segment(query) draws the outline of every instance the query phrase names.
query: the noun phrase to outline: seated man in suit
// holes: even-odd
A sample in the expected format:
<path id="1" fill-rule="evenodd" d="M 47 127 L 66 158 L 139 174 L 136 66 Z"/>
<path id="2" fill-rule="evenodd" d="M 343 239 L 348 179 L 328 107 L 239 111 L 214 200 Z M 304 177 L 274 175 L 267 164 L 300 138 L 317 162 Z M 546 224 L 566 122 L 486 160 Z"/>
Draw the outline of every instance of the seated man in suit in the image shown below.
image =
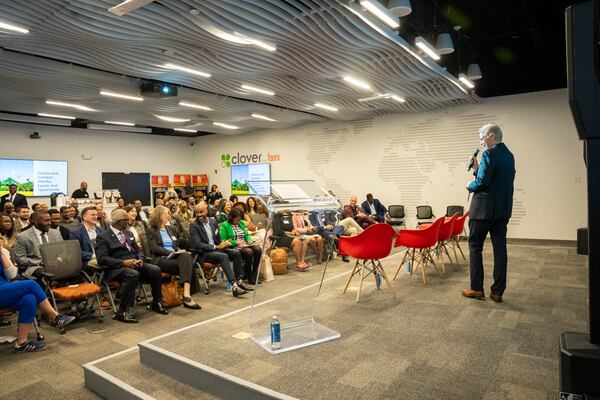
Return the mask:
<path id="1" fill-rule="evenodd" d="M 51 222 L 51 229 L 55 229 L 59 232 L 64 240 L 70 240 L 70 230 L 60 224 L 62 219 L 60 212 L 56 209 L 50 209 L 48 212 L 50 216 Z"/>
<path id="2" fill-rule="evenodd" d="M 101 234 L 104 230 L 96 226 L 97 218 L 97 209 L 93 206 L 91 207 L 87 207 L 82 210 L 82 223 L 80 227 L 74 231 L 70 232 L 70 239 L 79 241 L 81 249 L 82 261 L 85 268 L 88 265 L 98 265 L 94 247 L 96 241 L 97 235 Z"/>
<path id="3" fill-rule="evenodd" d="M 48 213 L 38 211 L 33 214 L 31 219 L 33 227 L 19 234 L 15 240 L 14 253 L 15 260 L 20 272 L 29 274 L 39 278 L 40 272 L 44 270 L 42 256 L 39 247 L 41 244 L 61 241 L 63 240 L 59 232 L 50 228 L 51 224 L 50 217 Z"/>
<path id="4" fill-rule="evenodd" d="M 129 218 L 127 212 L 121 209 L 115 209 L 111 215 L 112 224 L 110 229 L 98 234 L 96 238 L 95 251 L 98 263 L 106 268 L 105 279 L 121 282 L 119 308 L 113 319 L 127 323 L 138 323 L 137 319 L 129 312 L 129 308 L 134 306 L 135 292 L 139 278 L 149 282 L 152 288 L 152 295 L 153 299 L 151 309 L 160 314 L 167 315 L 168 311 L 161 305 L 161 271 L 158 266 L 144 262 L 142 252 L 136 243 L 132 233 L 128 230 Z"/>
<path id="5" fill-rule="evenodd" d="M 214 264 L 220 264 L 228 280 L 232 286 L 232 293 L 234 298 L 247 293 L 249 289 L 242 282 L 242 261 L 240 251 L 229 247 L 236 244 L 229 241 L 222 241 L 216 219 L 208 217 L 208 207 L 205 203 L 201 203 L 195 206 L 195 214 L 196 218 L 189 228 L 190 232 L 191 242 L 190 250 L 199 255 L 199 262 L 201 266 L 205 261 Z M 233 263 L 233 270 L 230 264 Z"/>
<path id="6" fill-rule="evenodd" d="M 387 210 L 378 199 L 374 199 L 372 194 L 370 193 L 366 195 L 366 200 L 361 205 L 363 209 L 367 215 L 381 223 L 385 221 L 385 215 L 387 214 Z"/>
<path id="7" fill-rule="evenodd" d="M 357 204 L 357 197 L 354 195 L 350 197 L 349 204 L 343 207 L 342 212 L 342 216 L 345 218 L 352 218 L 364 229 L 373 224 L 378 223 L 375 219 L 366 214 L 362 208 L 362 207 Z"/>
<path id="8" fill-rule="evenodd" d="M 5 203 L 10 202 L 17 208 L 21 206 L 27 206 L 28 204 L 26 197 L 18 193 L 17 192 L 17 184 L 10 184 L 8 188 L 10 192 L 4 195 L 0 198 L 0 209 L 3 209 Z"/>
<path id="9" fill-rule="evenodd" d="M 16 232 L 19 233 L 24 230 L 30 225 L 30 210 L 28 206 L 24 205 L 17 208 L 17 218 L 15 218 L 14 224 Z"/>
<path id="10" fill-rule="evenodd" d="M 60 225 L 64 226 L 66 228 L 70 231 L 77 230 L 75 229 L 79 228 L 80 223 L 76 218 L 75 220 L 74 215 L 71 211 L 71 207 L 69 206 L 62 206 L 60 209 L 61 217 L 61 221 Z"/>

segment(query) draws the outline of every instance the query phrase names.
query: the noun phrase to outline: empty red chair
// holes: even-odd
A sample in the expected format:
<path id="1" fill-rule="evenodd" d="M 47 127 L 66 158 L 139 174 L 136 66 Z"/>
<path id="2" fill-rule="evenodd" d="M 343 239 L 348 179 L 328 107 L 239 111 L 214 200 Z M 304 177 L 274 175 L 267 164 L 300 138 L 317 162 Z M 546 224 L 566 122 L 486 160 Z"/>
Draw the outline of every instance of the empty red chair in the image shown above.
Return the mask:
<path id="1" fill-rule="evenodd" d="M 447 242 L 451 239 L 453 233 L 453 229 L 455 222 L 459 215 L 457 212 L 451 218 L 446 217 L 438 232 L 437 251 L 438 257 L 441 257 L 441 261 L 442 271 L 445 272 L 444 252 L 447 255 L 451 263 L 453 262 L 451 257 L 446 246 Z"/>
<path id="2" fill-rule="evenodd" d="M 458 263 L 458 260 L 456 251 L 457 247 L 465 261 L 466 261 L 464 254 L 459 244 L 459 240 L 460 234 L 464 231 L 464 227 L 466 220 L 469 215 L 469 211 L 462 216 L 457 218 L 454 224 L 452 235 L 449 241 L 456 259 Z"/>
<path id="3" fill-rule="evenodd" d="M 375 224 L 370 226 L 357 236 L 350 237 L 342 236 L 339 238 L 338 249 L 339 254 L 352 257 L 356 259 L 356 263 L 343 292 L 345 294 L 352 279 L 356 274 L 360 274 L 359 286 L 356 301 L 359 302 L 363 281 L 371 272 L 374 276 L 377 288 L 379 289 L 379 276 L 384 279 L 393 295 L 394 299 L 396 297 L 395 293 L 387 276 L 379 260 L 386 257 L 390 254 L 392 247 L 393 239 L 395 232 L 391 225 L 383 223 Z"/>
<path id="4" fill-rule="evenodd" d="M 438 269 L 430 253 L 430 249 L 436 245 L 440 228 L 444 222 L 444 217 L 440 217 L 426 228 L 411 230 L 403 230 L 399 231 L 395 242 L 394 247 L 404 246 L 408 248 L 395 274 L 393 279 L 396 279 L 403 264 L 409 257 L 412 260 L 410 272 L 417 269 L 420 265 L 422 269 L 422 278 L 424 283 L 426 283 L 426 276 L 425 269 L 427 262 L 431 262 L 437 270 L 441 273 Z M 413 268 L 416 258 L 418 262 L 416 268 Z"/>

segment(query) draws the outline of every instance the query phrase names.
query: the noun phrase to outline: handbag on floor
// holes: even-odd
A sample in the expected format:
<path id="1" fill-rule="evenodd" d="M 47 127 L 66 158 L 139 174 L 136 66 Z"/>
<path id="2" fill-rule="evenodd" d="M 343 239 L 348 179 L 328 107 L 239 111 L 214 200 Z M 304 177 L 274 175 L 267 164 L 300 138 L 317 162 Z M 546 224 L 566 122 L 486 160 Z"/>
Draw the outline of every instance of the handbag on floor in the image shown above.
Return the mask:
<path id="1" fill-rule="evenodd" d="M 260 277 L 261 281 L 266 282 L 268 282 L 274 280 L 274 276 L 272 267 L 270 257 L 266 255 L 263 255 L 262 258 L 260 268 Z"/>
<path id="2" fill-rule="evenodd" d="M 162 283 L 161 287 L 162 295 L 162 305 L 166 308 L 170 308 L 178 306 L 182 304 L 179 291 L 179 282 L 177 277 L 173 277 L 169 282 Z"/>

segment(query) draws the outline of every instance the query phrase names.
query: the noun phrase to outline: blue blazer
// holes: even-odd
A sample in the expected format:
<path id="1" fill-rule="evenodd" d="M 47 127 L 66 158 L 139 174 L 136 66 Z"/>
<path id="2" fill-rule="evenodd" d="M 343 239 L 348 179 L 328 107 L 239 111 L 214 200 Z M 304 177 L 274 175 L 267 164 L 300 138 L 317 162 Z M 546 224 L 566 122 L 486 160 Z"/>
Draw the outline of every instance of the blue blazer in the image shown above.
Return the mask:
<path id="1" fill-rule="evenodd" d="M 469 218 L 476 220 L 488 220 L 492 219 L 507 220 L 512 216 L 515 170 L 515 162 L 513 154 L 509 151 L 505 144 L 499 143 L 493 147 L 485 150 L 482 155 L 482 158 L 474 180 L 467 185 L 467 189 L 474 194 L 470 206 Z"/>
<path id="2" fill-rule="evenodd" d="M 378 199 L 374 199 L 373 201 L 374 209 L 375 207 L 375 212 L 378 217 L 384 218 L 387 211 L 386 207 L 381 204 L 381 203 Z M 371 215 L 371 209 L 368 202 L 364 201 L 361 205 L 364 211 L 367 215 Z"/>
<path id="3" fill-rule="evenodd" d="M 76 229 L 70 232 L 70 240 L 78 240 L 80 244 L 82 259 L 84 267 L 86 267 L 89 261 L 93 258 L 94 252 L 94 247 L 88 235 L 86 230 L 85 225 L 82 224 Z M 101 228 L 97 227 L 95 229 L 98 235 L 105 231 Z"/>

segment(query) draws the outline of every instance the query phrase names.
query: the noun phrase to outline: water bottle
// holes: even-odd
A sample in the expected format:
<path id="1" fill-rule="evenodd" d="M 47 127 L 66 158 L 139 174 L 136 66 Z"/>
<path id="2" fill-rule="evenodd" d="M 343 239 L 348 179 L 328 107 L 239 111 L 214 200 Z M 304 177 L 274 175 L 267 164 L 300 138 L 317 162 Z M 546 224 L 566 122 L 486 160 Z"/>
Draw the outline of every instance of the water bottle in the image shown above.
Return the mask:
<path id="1" fill-rule="evenodd" d="M 405 272 L 406 274 L 410 274 L 411 272 L 411 261 L 409 260 L 408 259 L 405 263 Z"/>
<path id="2" fill-rule="evenodd" d="M 271 342 L 271 348 L 274 350 L 279 349 L 281 346 L 281 333 L 280 322 L 277 316 L 273 316 L 270 324 Z"/>

